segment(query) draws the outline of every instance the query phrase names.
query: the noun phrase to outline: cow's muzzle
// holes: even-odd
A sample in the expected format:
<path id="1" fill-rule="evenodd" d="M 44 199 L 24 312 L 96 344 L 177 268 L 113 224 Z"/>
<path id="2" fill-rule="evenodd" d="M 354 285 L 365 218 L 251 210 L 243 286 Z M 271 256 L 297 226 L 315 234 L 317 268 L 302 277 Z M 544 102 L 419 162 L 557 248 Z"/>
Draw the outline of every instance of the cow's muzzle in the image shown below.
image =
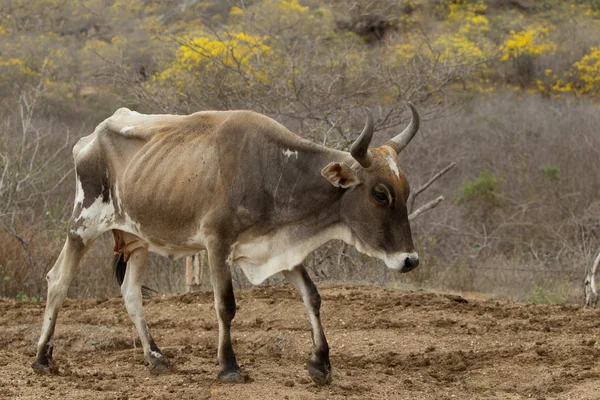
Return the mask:
<path id="1" fill-rule="evenodd" d="M 390 255 L 386 255 L 385 262 L 388 268 L 396 270 L 402 273 L 408 272 L 416 268 L 419 264 L 419 258 L 416 252 L 410 253 L 395 253 Z"/>

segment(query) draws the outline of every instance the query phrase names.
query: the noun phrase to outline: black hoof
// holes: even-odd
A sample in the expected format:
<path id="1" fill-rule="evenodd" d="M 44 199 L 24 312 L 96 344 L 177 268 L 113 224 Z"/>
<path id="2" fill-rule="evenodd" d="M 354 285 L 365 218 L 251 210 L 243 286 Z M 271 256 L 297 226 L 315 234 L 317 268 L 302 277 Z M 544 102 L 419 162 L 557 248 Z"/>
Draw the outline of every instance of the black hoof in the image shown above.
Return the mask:
<path id="1" fill-rule="evenodd" d="M 152 357 L 151 361 L 149 363 L 149 368 L 151 373 L 154 374 L 158 375 L 166 373 L 170 370 L 171 366 L 169 360 L 163 356 L 159 357 Z"/>
<path id="2" fill-rule="evenodd" d="M 227 383 L 243 383 L 246 381 L 245 377 L 241 375 L 238 371 L 222 371 L 218 374 L 217 378 L 220 382 Z"/>
<path id="3" fill-rule="evenodd" d="M 57 374 L 58 374 L 58 367 L 51 361 L 42 361 L 36 360 L 31 365 L 35 373 L 42 375 Z"/>
<path id="4" fill-rule="evenodd" d="M 332 379 L 331 369 L 330 365 L 310 359 L 307 363 L 307 369 L 311 378 L 315 384 L 320 385 L 327 385 L 331 383 Z"/>

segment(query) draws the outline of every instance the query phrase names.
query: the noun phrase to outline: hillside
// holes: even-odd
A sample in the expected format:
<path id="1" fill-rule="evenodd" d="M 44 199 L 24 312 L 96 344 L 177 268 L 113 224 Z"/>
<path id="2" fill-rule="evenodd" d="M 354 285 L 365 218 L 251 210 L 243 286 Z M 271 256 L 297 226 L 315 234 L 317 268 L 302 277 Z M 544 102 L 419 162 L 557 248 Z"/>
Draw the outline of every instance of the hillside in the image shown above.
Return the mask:
<path id="1" fill-rule="evenodd" d="M 13 0 L 0 2 L 0 243 L 0 297 L 44 297 L 44 278 L 62 246 L 74 194 L 71 148 L 79 137 L 89 134 L 98 123 L 122 106 L 145 112 L 182 114 L 205 109 L 251 109 L 271 116 L 301 136 L 334 148 L 347 149 L 362 127 L 364 105 L 373 109 L 376 120 L 376 144 L 390 137 L 408 121 L 407 100 L 417 105 L 424 118 L 421 133 L 399 159 L 415 188 L 453 161 L 458 165 L 419 198 L 416 206 L 443 194 L 447 200 L 412 224 L 422 264 L 414 273 L 400 277 L 385 270 L 380 262 L 365 259 L 339 242 L 326 245 L 306 261 L 317 280 L 351 281 L 490 293 L 498 297 L 539 302 L 581 301 L 581 281 L 599 248 L 600 204 L 600 171 L 596 167 L 600 145 L 598 101 L 600 89 L 600 1 L 514 0 L 325 1 L 303 0 L 222 1 L 104 0 Z M 98 243 L 80 270 L 70 297 L 90 297 L 116 293 L 110 273 L 110 242 Z M 156 258 L 150 271 L 149 284 L 166 292 L 182 290 L 182 264 Z M 247 284 L 238 272 L 233 271 L 238 287 Z"/>

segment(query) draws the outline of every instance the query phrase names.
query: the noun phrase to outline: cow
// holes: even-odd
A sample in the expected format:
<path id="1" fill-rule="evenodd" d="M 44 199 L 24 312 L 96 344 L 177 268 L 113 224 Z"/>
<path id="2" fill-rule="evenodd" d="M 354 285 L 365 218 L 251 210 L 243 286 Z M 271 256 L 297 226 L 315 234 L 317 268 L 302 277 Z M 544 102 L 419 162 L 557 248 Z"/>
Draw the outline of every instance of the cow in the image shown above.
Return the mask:
<path id="1" fill-rule="evenodd" d="M 406 204 L 409 194 L 408 182 L 397 161 L 398 155 L 419 130 L 419 115 L 415 107 L 409 103 L 413 118 L 407 128 L 380 147 L 368 149 L 375 129 L 369 109 L 363 131 L 352 145 L 349 153 L 324 147 L 299 137 L 271 118 L 251 111 L 203 111 L 188 115 L 144 115 L 123 107 L 97 126 L 91 135 L 81 138 L 73 148 L 76 176 L 75 202 L 64 247 L 46 278 L 48 285 L 47 301 L 33 369 L 38 373 L 57 372 L 56 364 L 52 360 L 54 331 L 57 317 L 79 263 L 96 238 L 109 230 L 114 234 L 117 271 L 121 271 L 121 291 L 127 311 L 139 334 L 145 358 L 151 371 L 159 373 L 169 369 L 169 363 L 151 336 L 142 307 L 142 287 L 149 251 L 172 258 L 185 257 L 206 249 L 208 255 L 218 326 L 218 380 L 226 382 L 243 382 L 232 346 L 230 328 L 236 312 L 231 270 L 234 264 L 241 268 L 251 283 L 256 285 L 279 272 L 299 291 L 310 320 L 313 346 L 307 365 L 308 373 L 318 385 L 331 382 L 329 349 L 320 318 L 321 299 L 302 262 L 313 250 L 334 239 L 342 240 L 363 253 L 381 259 L 391 269 L 406 273 L 418 266 L 419 259 L 413 245 Z"/>

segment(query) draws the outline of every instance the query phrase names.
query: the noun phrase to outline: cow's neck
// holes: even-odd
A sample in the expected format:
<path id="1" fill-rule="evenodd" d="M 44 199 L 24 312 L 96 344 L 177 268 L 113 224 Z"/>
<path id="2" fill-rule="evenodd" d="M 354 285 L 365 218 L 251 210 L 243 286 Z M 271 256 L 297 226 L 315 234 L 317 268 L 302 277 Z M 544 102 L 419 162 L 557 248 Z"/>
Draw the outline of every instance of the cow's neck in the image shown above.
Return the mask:
<path id="1" fill-rule="evenodd" d="M 306 218 L 311 219 L 319 214 L 319 220 L 326 224 L 340 221 L 339 209 L 341 200 L 344 190 L 334 186 L 321 175 L 321 170 L 331 162 L 346 162 L 352 165 L 352 157 L 347 153 L 318 146 L 305 148 L 299 146 L 295 148 L 286 148 L 282 150 L 283 158 L 275 173 L 274 187 L 272 189 L 272 198 L 276 209 L 280 210 L 284 219 Z"/>

